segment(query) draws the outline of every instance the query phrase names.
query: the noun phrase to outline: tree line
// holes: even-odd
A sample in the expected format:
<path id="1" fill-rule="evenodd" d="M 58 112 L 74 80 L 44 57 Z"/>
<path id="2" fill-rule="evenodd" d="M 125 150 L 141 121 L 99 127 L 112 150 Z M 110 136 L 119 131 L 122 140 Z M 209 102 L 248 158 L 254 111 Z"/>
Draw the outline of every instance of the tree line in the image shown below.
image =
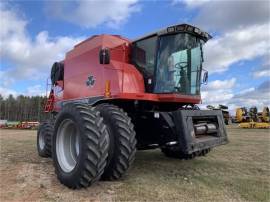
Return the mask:
<path id="1" fill-rule="evenodd" d="M 10 95 L 6 98 L 4 98 L 0 93 L 0 119 L 2 120 L 15 121 L 42 121 L 46 119 L 47 114 L 43 112 L 44 105 L 46 101 L 46 97 L 44 96 L 28 96 L 20 95 L 16 97 L 12 95 Z"/>

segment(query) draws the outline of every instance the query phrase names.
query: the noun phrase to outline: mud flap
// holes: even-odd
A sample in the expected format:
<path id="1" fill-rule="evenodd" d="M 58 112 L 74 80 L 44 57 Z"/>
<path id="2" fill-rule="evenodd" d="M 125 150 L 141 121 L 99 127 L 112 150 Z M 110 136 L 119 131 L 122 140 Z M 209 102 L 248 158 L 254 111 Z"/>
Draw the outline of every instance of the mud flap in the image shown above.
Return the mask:
<path id="1" fill-rule="evenodd" d="M 221 145 L 228 143 L 228 140 L 224 122 L 222 112 L 218 110 L 178 110 L 172 113 L 176 129 L 176 132 L 178 136 L 179 145 L 181 149 L 184 154 L 190 154 Z"/>

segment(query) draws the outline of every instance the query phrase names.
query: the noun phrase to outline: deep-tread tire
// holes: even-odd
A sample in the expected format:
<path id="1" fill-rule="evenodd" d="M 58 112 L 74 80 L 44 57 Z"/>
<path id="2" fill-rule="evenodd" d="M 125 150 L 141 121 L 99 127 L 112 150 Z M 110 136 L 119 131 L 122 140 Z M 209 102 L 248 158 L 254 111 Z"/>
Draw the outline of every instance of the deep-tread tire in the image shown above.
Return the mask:
<path id="1" fill-rule="evenodd" d="M 104 171 L 107 162 L 109 142 L 109 137 L 107 129 L 99 112 L 93 108 L 85 104 L 75 103 L 64 105 L 61 111 L 57 116 L 55 124 L 54 134 L 53 139 L 53 160 L 56 174 L 60 182 L 70 188 L 74 189 L 78 189 L 83 187 L 87 187 L 94 183 L 95 181 L 99 180 Z M 66 119 L 72 120 L 77 128 L 79 137 L 79 153 L 76 159 L 76 164 L 74 168 L 69 172 L 65 172 L 61 167 L 58 161 L 56 150 L 56 141 L 60 124 Z"/>
<path id="2" fill-rule="evenodd" d="M 49 121 L 44 121 L 46 122 L 41 123 L 38 129 L 37 134 L 37 148 L 39 156 L 44 157 L 51 157 L 52 155 L 52 149 L 51 151 L 52 145 L 53 127 L 53 122 Z M 41 142 L 40 141 L 42 137 L 44 146 L 41 146 Z"/>
<path id="3" fill-rule="evenodd" d="M 100 104 L 95 108 L 100 112 L 102 117 L 104 118 L 104 122 L 107 126 L 109 134 L 110 139 L 109 150 L 108 163 L 102 176 L 102 180 L 117 180 L 126 172 L 133 162 L 135 157 L 136 149 L 136 134 L 134 130 L 134 127 L 129 116 L 120 108 L 114 105 L 110 104 Z"/>

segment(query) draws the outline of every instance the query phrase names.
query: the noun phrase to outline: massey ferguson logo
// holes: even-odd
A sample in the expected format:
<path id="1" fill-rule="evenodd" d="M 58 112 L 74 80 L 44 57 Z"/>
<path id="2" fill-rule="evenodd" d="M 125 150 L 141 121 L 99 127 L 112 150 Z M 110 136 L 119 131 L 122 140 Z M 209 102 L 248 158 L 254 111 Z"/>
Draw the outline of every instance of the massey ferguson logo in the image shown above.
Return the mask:
<path id="1" fill-rule="evenodd" d="M 87 80 L 86 83 L 87 86 L 92 87 L 94 86 L 95 82 L 95 80 L 93 76 L 91 75 L 90 75 Z"/>

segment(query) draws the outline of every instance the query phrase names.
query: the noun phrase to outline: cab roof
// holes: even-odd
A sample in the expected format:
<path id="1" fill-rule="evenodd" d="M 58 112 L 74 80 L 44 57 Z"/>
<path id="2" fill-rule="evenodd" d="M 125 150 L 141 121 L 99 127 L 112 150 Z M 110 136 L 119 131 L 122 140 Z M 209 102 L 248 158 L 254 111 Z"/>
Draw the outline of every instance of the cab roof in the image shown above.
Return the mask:
<path id="1" fill-rule="evenodd" d="M 198 37 L 204 40 L 205 42 L 212 38 L 212 36 L 206 32 L 205 32 L 199 28 L 192 25 L 186 24 L 176 24 L 157 31 L 155 32 L 150 33 L 134 40 L 131 42 L 135 42 L 154 36 L 158 36 L 162 35 L 173 34 L 182 32 L 185 33 L 189 33 Z"/>

